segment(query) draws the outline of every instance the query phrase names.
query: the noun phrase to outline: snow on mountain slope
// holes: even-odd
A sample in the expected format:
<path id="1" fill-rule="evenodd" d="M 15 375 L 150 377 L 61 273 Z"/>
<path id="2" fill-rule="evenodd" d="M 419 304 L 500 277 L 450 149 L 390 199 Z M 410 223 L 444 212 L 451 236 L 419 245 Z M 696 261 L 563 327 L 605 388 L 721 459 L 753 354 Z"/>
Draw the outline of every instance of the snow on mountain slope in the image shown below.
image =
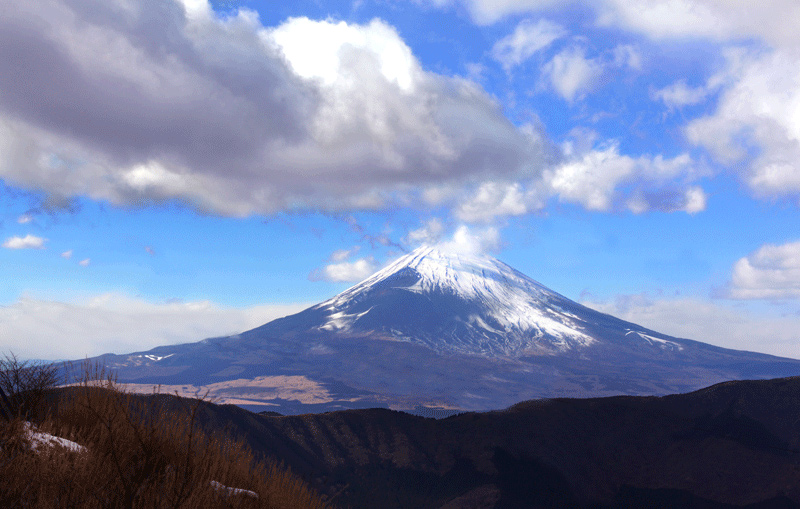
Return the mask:
<path id="1" fill-rule="evenodd" d="M 319 326 L 323 330 L 342 332 L 363 331 L 371 327 L 403 340 L 419 341 L 437 350 L 453 350 L 465 353 L 517 355 L 525 353 L 557 353 L 590 345 L 596 340 L 582 329 L 583 320 L 570 311 L 576 304 L 496 259 L 443 251 L 432 247 L 422 247 L 404 256 L 359 284 L 314 307 L 327 314 L 327 321 Z M 381 323 L 370 319 L 371 314 L 381 317 Z"/>
<path id="2" fill-rule="evenodd" d="M 531 398 L 607 396 L 621 394 L 665 394 L 691 391 L 725 380 L 794 376 L 800 373 L 800 361 L 726 349 L 686 339 L 674 338 L 587 308 L 549 289 L 495 259 L 425 247 L 404 256 L 362 282 L 322 303 L 233 336 L 208 339 L 194 343 L 159 347 L 146 352 L 103 356 L 102 361 L 119 374 L 119 380 L 151 391 L 154 386 L 200 389 L 233 404 L 259 405 L 283 413 L 301 413 L 380 406 L 403 409 L 426 407 L 474 410 L 498 409 Z"/>

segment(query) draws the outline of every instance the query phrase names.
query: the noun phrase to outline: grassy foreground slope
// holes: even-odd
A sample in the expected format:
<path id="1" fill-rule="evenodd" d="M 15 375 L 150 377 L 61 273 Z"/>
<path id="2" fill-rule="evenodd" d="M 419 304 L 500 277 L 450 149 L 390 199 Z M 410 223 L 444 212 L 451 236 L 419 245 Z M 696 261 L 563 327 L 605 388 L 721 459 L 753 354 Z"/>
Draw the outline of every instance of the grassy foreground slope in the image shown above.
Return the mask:
<path id="1" fill-rule="evenodd" d="M 13 440 L 13 424 L 0 440 L 0 507 L 25 507 L 321 507 L 325 504 L 346 508 L 491 509 L 537 507 L 585 507 L 788 508 L 800 506 L 800 377 L 766 380 L 728 382 L 690 393 L 659 397 L 621 397 L 527 401 L 503 411 L 461 414 L 437 421 L 387 409 L 353 410 L 292 416 L 256 414 L 232 405 L 221 405 L 164 394 L 145 396 L 125 393 L 112 383 L 64 387 L 48 393 L 41 406 L 44 418 L 30 417 L 44 431 L 75 441 L 88 449 L 85 453 L 55 448 L 34 454 Z M 293 475 L 278 466 L 278 461 L 292 469 Z M 219 486 L 247 491 L 231 492 Z"/>
<path id="2" fill-rule="evenodd" d="M 325 508 L 321 498 L 300 479 L 275 461 L 255 454 L 243 440 L 236 439 L 223 428 L 213 429 L 201 425 L 199 412 L 202 400 L 173 397 L 146 397 L 128 394 L 111 379 L 98 372 L 87 374 L 82 382 L 72 387 L 40 391 L 12 393 L 11 419 L 0 419 L 0 507 L 51 508 L 287 508 Z M 77 446 L 51 439 L 49 445 L 40 438 L 50 435 L 73 441 Z M 31 395 L 36 395 L 35 405 L 31 405 Z"/>

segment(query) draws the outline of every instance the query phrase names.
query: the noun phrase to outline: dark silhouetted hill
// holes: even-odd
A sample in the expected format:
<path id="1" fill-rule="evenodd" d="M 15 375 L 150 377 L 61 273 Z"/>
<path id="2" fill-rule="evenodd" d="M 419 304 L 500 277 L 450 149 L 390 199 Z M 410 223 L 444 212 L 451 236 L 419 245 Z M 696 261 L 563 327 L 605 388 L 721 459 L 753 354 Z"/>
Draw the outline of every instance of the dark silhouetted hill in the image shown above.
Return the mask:
<path id="1" fill-rule="evenodd" d="M 527 401 L 502 411 L 462 414 L 438 420 L 385 409 L 355 410 L 293 416 L 259 415 L 231 405 L 204 404 L 198 416 L 203 427 L 223 429 L 246 440 L 253 450 L 279 459 L 340 507 L 378 508 L 665 507 L 800 507 L 800 377 L 769 380 L 727 382 L 687 394 L 658 397 L 620 397 Z"/>

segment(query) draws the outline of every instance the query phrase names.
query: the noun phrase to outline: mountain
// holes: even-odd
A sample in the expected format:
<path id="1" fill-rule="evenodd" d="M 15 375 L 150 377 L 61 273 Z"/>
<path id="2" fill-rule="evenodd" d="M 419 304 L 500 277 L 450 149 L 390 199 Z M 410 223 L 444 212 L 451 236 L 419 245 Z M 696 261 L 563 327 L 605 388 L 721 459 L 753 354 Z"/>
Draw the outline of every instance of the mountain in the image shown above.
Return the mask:
<path id="1" fill-rule="evenodd" d="M 800 485 L 797 480 L 800 451 L 800 377 L 768 380 L 727 382 L 686 394 L 657 397 L 626 397 L 529 401 L 498 412 L 468 413 L 437 421 L 379 409 L 336 412 L 314 415 L 221 420 L 241 423 L 239 430 L 257 449 L 280 456 L 293 471 L 313 481 L 320 492 L 336 495 L 341 507 L 422 508 L 524 508 L 528 507 L 657 508 L 800 508 Z"/>
<path id="2" fill-rule="evenodd" d="M 602 508 L 800 508 L 800 485 L 797 481 L 800 456 L 800 377 L 767 380 L 726 382 L 691 393 L 658 397 L 617 397 L 586 399 L 559 399 L 522 402 L 504 411 L 466 413 L 438 421 L 384 409 L 363 409 L 285 417 L 254 414 L 234 405 L 201 404 L 198 421 L 210 432 L 222 430 L 241 438 L 255 451 L 277 459 L 331 500 L 334 507 L 371 508 L 491 509 L 541 507 Z M 187 402 L 161 394 L 159 405 L 141 405 L 163 411 L 186 409 Z M 68 400 L 73 388 L 64 388 L 61 395 Z"/>
<path id="3" fill-rule="evenodd" d="M 519 358 L 529 356 L 587 356 L 611 344 L 617 352 L 624 350 L 629 354 L 664 359 L 664 352 L 684 350 L 685 343 L 585 307 L 551 290 L 496 259 L 456 253 L 446 253 L 430 247 L 422 247 L 404 256 L 359 284 L 332 298 L 298 314 L 274 321 L 256 330 L 270 336 L 293 334 L 316 335 L 327 332 L 343 335 L 366 336 L 418 344 L 441 354 L 463 354 L 491 357 Z"/>
<path id="4" fill-rule="evenodd" d="M 406 255 L 364 281 L 322 303 L 238 335 L 124 355 L 107 355 L 99 358 L 135 390 L 150 390 L 159 383 L 163 390 L 188 394 L 208 391 L 220 401 L 285 413 L 297 413 L 378 406 L 421 411 L 485 410 L 503 408 L 523 400 L 561 396 L 658 395 L 695 390 L 724 380 L 785 377 L 800 374 L 800 361 L 721 348 L 690 340 L 671 337 L 587 308 L 551 290 L 498 260 L 422 247 Z"/>
<path id="5" fill-rule="evenodd" d="M 423 247 L 401 258 L 356 286 L 300 314 L 266 326 L 263 330 L 273 330 L 277 327 L 309 333 L 320 329 L 341 334 L 373 335 L 420 344 L 442 354 L 450 353 L 467 354 L 491 357 L 565 353 L 591 344 L 596 340 L 582 330 L 580 313 L 595 313 L 578 305 L 495 259 L 443 252 L 429 247 Z"/>

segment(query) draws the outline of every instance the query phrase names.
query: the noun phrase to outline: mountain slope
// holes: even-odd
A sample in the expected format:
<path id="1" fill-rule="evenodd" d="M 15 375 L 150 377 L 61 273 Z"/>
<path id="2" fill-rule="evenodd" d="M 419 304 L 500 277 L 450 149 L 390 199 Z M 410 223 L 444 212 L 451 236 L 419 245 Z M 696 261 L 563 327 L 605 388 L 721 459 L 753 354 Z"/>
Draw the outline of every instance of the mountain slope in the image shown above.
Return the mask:
<path id="1" fill-rule="evenodd" d="M 179 392 L 209 390 L 222 401 L 246 405 L 266 405 L 284 413 L 378 406 L 412 409 L 418 406 L 476 410 L 501 408 L 526 399 L 560 396 L 588 397 L 621 394 L 664 394 L 689 391 L 721 381 L 748 378 L 772 378 L 800 374 L 800 361 L 725 349 L 690 340 L 670 337 L 579 305 L 495 259 L 447 252 L 425 247 L 404 256 L 366 280 L 324 302 L 239 335 L 184 345 L 168 346 L 124 356 L 104 356 L 104 360 L 119 373 L 120 381 L 139 383 L 148 388 L 157 383 Z"/>
<path id="2" fill-rule="evenodd" d="M 357 410 L 311 415 L 278 417 L 254 414 L 230 405 L 201 404 L 200 421 L 209 431 L 223 429 L 246 440 L 253 450 L 277 458 L 341 507 L 366 508 L 467 508 L 575 507 L 610 508 L 654 507 L 727 508 L 746 507 L 779 508 L 800 507 L 800 420 L 800 377 L 784 379 L 728 382 L 687 394 L 658 397 L 617 397 L 579 400 L 567 399 L 523 402 L 503 411 L 463 414 L 439 421 L 381 409 Z M 185 403 L 165 396 L 159 408 L 185 408 Z"/>
<path id="3" fill-rule="evenodd" d="M 581 330 L 579 317 L 566 310 L 575 304 L 497 260 L 460 254 L 447 254 L 428 246 L 414 251 L 352 288 L 312 308 L 325 312 L 328 318 L 321 328 L 334 331 L 355 332 L 375 331 L 405 340 L 420 343 L 434 350 L 483 355 L 518 355 L 526 353 L 563 352 L 591 344 L 594 340 Z"/>

